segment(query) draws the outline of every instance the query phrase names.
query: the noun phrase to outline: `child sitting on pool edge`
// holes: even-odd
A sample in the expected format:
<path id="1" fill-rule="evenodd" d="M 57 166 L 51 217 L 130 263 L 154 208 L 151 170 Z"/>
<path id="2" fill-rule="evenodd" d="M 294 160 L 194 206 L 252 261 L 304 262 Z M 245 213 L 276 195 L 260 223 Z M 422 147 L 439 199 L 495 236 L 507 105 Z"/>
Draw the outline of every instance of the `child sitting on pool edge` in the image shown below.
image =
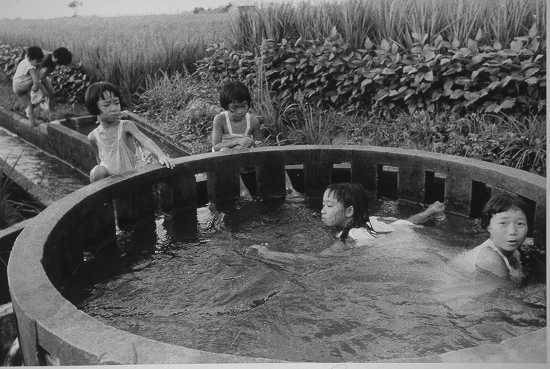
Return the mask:
<path id="1" fill-rule="evenodd" d="M 367 246 L 374 243 L 377 238 L 393 231 L 400 226 L 411 226 L 425 223 L 432 218 L 436 218 L 444 212 L 445 208 L 443 203 L 436 201 L 423 211 L 413 215 L 405 220 L 397 220 L 389 224 L 383 222 L 374 217 L 369 216 L 367 193 L 361 184 L 351 183 L 336 183 L 328 186 L 323 195 L 323 206 L 321 212 L 321 219 L 324 224 L 339 230 L 337 235 L 338 241 L 320 253 L 321 257 L 343 250 L 348 246 L 355 247 Z M 282 262 L 295 261 L 310 261 L 316 258 L 310 255 L 286 253 L 271 251 L 264 245 L 251 245 L 244 255 L 253 256 L 258 256 L 264 259 Z"/>
<path id="2" fill-rule="evenodd" d="M 131 120 L 122 120 L 123 115 L 130 115 L 131 113 L 121 111 L 120 93 L 117 87 L 108 82 L 97 82 L 90 85 L 85 94 L 85 104 L 90 113 L 97 116 L 99 126 L 92 131 L 88 136 L 89 141 L 94 150 L 98 164 L 90 172 L 90 181 L 94 182 L 112 175 L 119 174 L 137 168 L 142 160 L 138 154 L 138 144 L 153 153 L 161 164 L 169 168 L 173 168 L 173 164 L 169 157 L 150 139 L 141 132 Z"/>
<path id="3" fill-rule="evenodd" d="M 527 211 L 527 205 L 522 199 L 515 195 L 504 193 L 492 196 L 482 210 L 481 224 L 489 233 L 489 238 L 477 247 L 457 257 L 450 264 L 469 274 L 478 274 L 495 276 L 503 279 L 507 279 L 517 284 L 521 283 L 525 276 L 523 272 L 518 248 L 525 242 L 528 230 Z"/>
<path id="4" fill-rule="evenodd" d="M 224 111 L 216 115 L 213 120 L 212 139 L 212 151 L 244 150 L 262 144 L 262 136 L 259 122 L 256 116 L 250 113 L 251 104 L 252 102 L 250 93 L 248 89 L 242 82 L 236 81 L 228 81 L 223 84 L 219 92 L 219 98 L 220 104 Z M 289 177 L 285 171 L 285 182 L 287 197 L 301 197 L 293 187 Z M 241 178 L 240 182 L 241 192 L 241 197 L 251 199 L 250 193 Z"/>

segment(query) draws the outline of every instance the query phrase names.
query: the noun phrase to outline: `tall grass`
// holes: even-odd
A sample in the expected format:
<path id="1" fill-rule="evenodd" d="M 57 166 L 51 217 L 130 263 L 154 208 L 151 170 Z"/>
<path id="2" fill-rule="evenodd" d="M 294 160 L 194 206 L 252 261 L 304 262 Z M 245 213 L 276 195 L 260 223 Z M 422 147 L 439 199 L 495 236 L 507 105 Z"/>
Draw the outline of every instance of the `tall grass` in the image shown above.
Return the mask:
<path id="1" fill-rule="evenodd" d="M 206 55 L 206 48 L 209 43 L 226 40 L 230 25 L 228 13 L 190 14 L 183 13 L 176 15 L 131 16 L 106 18 L 98 17 L 82 17 L 41 20 L 0 20 L 0 41 L 21 46 L 38 45 L 46 49 L 52 50 L 60 46 L 65 46 L 73 52 L 76 60 L 81 62 L 90 77 L 96 80 L 108 80 L 119 85 L 128 93 L 140 92 L 148 78 L 161 70 L 171 74 L 175 72 L 186 73 L 194 68 L 194 62 Z"/>
<path id="2" fill-rule="evenodd" d="M 382 39 L 391 40 L 404 47 L 411 47 L 414 41 L 413 33 L 433 40 L 439 35 L 450 41 L 457 39 L 463 46 L 469 38 L 474 39 L 480 30 L 485 41 L 497 41 L 506 46 L 514 37 L 526 34 L 531 26 L 535 23 L 540 34 L 546 34 L 546 0 L 346 0 L 339 2 L 325 2 L 318 4 L 303 2 L 293 5 L 289 3 L 267 5 L 239 15 L 232 25 L 233 38 L 241 48 L 252 50 L 258 48 L 263 38 L 268 38 L 279 41 L 283 38 L 294 39 L 300 36 L 307 39 L 316 39 L 328 36 L 333 26 L 355 48 L 362 47 L 367 36 L 373 41 L 378 42 Z"/>

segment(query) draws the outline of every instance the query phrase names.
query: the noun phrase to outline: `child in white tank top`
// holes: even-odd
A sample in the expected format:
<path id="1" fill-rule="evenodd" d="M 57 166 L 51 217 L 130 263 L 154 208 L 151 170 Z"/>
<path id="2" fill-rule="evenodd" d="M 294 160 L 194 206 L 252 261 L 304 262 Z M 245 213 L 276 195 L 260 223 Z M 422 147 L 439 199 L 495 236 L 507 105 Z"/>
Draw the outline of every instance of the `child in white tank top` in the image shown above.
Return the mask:
<path id="1" fill-rule="evenodd" d="M 90 113 L 97 115 L 99 126 L 88 135 L 89 142 L 95 150 L 98 163 L 90 172 L 90 180 L 93 182 L 111 175 L 120 174 L 138 168 L 143 162 L 141 146 L 151 152 L 158 160 L 160 164 L 173 169 L 173 163 L 155 143 L 141 132 L 131 120 L 120 120 L 122 114 L 120 104 L 120 92 L 115 86 L 107 82 L 97 82 L 89 86 L 85 95 L 85 102 Z M 126 116 L 133 113 L 126 112 Z"/>

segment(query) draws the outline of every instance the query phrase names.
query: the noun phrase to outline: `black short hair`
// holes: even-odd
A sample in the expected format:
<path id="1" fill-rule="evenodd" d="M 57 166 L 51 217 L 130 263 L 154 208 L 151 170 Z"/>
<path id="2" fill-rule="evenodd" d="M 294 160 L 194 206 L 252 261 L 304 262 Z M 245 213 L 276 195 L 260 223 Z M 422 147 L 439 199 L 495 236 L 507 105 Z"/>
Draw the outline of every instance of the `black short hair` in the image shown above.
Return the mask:
<path id="1" fill-rule="evenodd" d="M 528 207 L 525 201 L 519 197 L 519 196 L 507 193 L 501 193 L 491 197 L 484 207 L 482 211 L 481 218 L 481 224 L 483 228 L 487 228 L 493 215 L 512 209 L 517 209 L 521 210 L 525 215 L 528 219 Z M 528 226 L 529 229 L 529 223 Z"/>
<path id="2" fill-rule="evenodd" d="M 100 113 L 99 109 L 97 105 L 98 101 L 102 98 L 104 93 L 108 91 L 115 95 L 120 100 L 122 106 L 122 101 L 120 92 L 118 88 L 114 84 L 107 82 L 104 81 L 92 83 L 87 89 L 85 95 L 85 103 L 86 107 L 91 114 L 96 115 Z"/>
<path id="3" fill-rule="evenodd" d="M 36 60 L 40 61 L 44 58 L 44 54 L 42 49 L 38 46 L 30 46 L 32 47 L 28 47 L 26 51 L 26 55 L 29 60 Z"/>
<path id="4" fill-rule="evenodd" d="M 56 63 L 60 65 L 68 65 L 71 63 L 72 59 L 72 54 L 67 48 L 63 47 L 58 47 L 60 48 L 55 49 L 52 54 L 56 58 L 57 62 Z"/>
<path id="5" fill-rule="evenodd" d="M 223 109 L 227 110 L 230 103 L 233 102 L 239 102 L 246 101 L 250 107 L 251 103 L 251 97 L 250 93 L 248 89 L 242 82 L 236 81 L 226 81 L 222 86 L 219 93 L 220 95 L 220 104 Z"/>

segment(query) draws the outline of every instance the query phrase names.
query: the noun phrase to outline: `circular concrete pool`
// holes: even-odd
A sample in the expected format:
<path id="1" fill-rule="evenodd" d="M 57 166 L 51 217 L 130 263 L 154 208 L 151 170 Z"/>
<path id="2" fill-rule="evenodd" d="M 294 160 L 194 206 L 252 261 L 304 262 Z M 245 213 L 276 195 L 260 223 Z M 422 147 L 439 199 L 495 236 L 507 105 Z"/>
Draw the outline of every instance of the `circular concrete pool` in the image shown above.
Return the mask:
<path id="1" fill-rule="evenodd" d="M 257 192 L 264 199 L 285 197 L 285 168 L 299 168 L 300 188 L 309 199 L 318 199 L 326 186 L 341 174 L 341 168 L 347 168 L 346 179 L 363 184 L 370 192 L 406 201 L 427 203 L 439 198 L 445 200 L 449 212 L 465 216 L 478 216 L 487 195 L 502 191 L 516 193 L 529 201 L 534 228 L 533 235 L 539 245 L 545 245 L 545 207 L 546 197 L 545 178 L 521 171 L 480 161 L 419 151 L 388 148 L 349 146 L 288 146 L 279 148 L 262 148 L 231 154 L 212 153 L 177 159 L 175 170 L 150 167 L 93 184 L 73 193 L 44 210 L 30 226 L 26 227 L 15 243 L 8 266 L 8 275 L 14 311 L 16 315 L 26 365 L 55 364 L 69 365 L 118 363 L 122 364 L 271 362 L 276 360 L 216 353 L 163 343 L 126 332 L 107 325 L 85 314 L 62 296 L 77 267 L 84 262 L 85 251 L 101 249 L 115 238 L 115 223 L 112 200 L 126 204 L 124 214 L 118 213 L 118 222 L 136 222 L 145 217 L 151 217 L 159 207 L 176 217 L 196 207 L 201 200 L 201 186 L 205 187 L 205 197 L 221 207 L 239 197 L 239 174 L 242 168 L 254 168 Z M 160 186 L 164 195 L 158 196 Z M 206 178 L 205 184 L 197 178 Z"/>

